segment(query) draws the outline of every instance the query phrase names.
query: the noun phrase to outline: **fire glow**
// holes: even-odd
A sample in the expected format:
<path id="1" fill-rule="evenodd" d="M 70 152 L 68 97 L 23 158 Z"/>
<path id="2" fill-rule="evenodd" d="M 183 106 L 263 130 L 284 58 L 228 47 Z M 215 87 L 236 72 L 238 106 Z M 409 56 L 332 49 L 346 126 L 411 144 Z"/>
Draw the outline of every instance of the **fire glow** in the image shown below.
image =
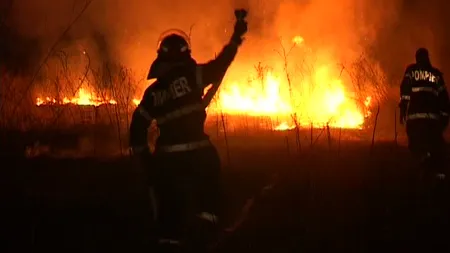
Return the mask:
<path id="1" fill-rule="evenodd" d="M 351 85 L 344 83 L 333 64 L 314 64 L 313 72 L 300 82 L 290 82 L 282 70 L 276 71 L 272 69 L 265 71 L 263 76 L 259 78 L 251 78 L 229 71 L 216 96 L 216 100 L 207 108 L 209 114 L 217 115 L 222 113 L 229 115 L 267 116 L 282 121 L 274 126 L 272 130 L 283 131 L 293 129 L 296 125 L 308 127 L 312 126 L 318 128 L 326 126 L 337 128 L 356 129 L 361 128 L 365 120 L 370 114 L 371 96 L 366 97 L 364 101 L 357 102 L 355 94 L 347 88 Z M 51 104 L 73 104 L 98 106 L 104 104 L 116 104 L 115 99 L 101 99 L 94 93 L 81 88 L 73 98 L 66 97 L 59 101 L 49 97 L 39 97 L 36 101 L 36 105 Z M 304 44 L 304 38 L 297 36 L 291 40 L 296 45 Z M 129 102 L 137 106 L 140 100 L 135 98 Z M 239 61 L 233 64 L 239 66 Z M 333 62 L 331 58 L 326 60 Z"/>
<path id="2" fill-rule="evenodd" d="M 67 104 L 81 105 L 90 106 L 98 106 L 104 104 L 118 104 L 114 99 L 107 99 L 109 98 L 104 99 L 97 96 L 94 92 L 90 92 L 84 88 L 80 88 L 76 93 L 76 95 L 72 97 L 64 97 L 61 101 L 54 98 L 48 97 L 38 97 L 36 100 L 36 106 L 52 104 L 58 104 L 62 105 Z"/>
<path id="3" fill-rule="evenodd" d="M 252 78 L 244 86 L 245 80 L 225 80 L 220 90 L 215 104 L 211 105 L 209 109 L 212 114 L 221 112 L 232 115 L 268 116 L 285 119 L 282 123 L 273 128 L 281 131 L 295 128 L 295 125 L 319 128 L 326 126 L 337 128 L 360 129 L 364 123 L 365 119 L 370 115 L 370 107 L 372 98 L 369 96 L 361 103 L 354 99 L 357 95 L 350 92 L 339 75 L 332 75 L 340 72 L 333 68 L 332 60 L 327 58 L 327 64 L 314 64 L 312 73 L 299 83 L 288 81 L 283 70 L 277 71 L 266 71 L 263 78 Z M 296 36 L 291 40 L 295 47 L 304 43 L 304 39 L 300 36 Z"/>

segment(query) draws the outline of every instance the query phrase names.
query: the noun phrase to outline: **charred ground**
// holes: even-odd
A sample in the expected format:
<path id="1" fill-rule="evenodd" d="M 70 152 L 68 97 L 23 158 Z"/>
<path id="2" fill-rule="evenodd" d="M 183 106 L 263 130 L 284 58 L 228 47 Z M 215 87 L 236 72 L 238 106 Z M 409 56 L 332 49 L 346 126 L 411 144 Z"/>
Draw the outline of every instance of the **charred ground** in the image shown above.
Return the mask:
<path id="1" fill-rule="evenodd" d="M 230 138 L 228 152 L 223 141 L 215 141 L 223 157 L 224 166 L 223 172 L 225 221 L 229 224 L 242 215 L 243 206 L 247 206 L 248 214 L 240 226 L 225 238 L 219 248 L 219 252 L 421 252 L 448 252 L 444 246 L 436 244 L 436 230 L 449 235 L 438 226 L 424 226 L 428 220 L 420 208 L 416 208 L 413 196 L 415 191 L 414 168 L 406 148 L 389 142 L 377 142 L 371 153 L 370 142 L 341 141 L 338 151 L 336 143 L 303 148 L 301 152 L 286 149 L 285 138 L 261 137 L 257 139 L 250 137 Z M 144 172 L 132 166 L 127 157 L 103 159 L 68 159 L 44 157 L 37 157 L 32 159 L 4 158 L 1 172 L 3 209 L 7 211 L 1 218 L 3 238 L 7 241 L 8 252 L 148 252 L 151 227 L 150 207 L 147 199 Z M 440 246 L 438 251 L 431 250 Z"/>

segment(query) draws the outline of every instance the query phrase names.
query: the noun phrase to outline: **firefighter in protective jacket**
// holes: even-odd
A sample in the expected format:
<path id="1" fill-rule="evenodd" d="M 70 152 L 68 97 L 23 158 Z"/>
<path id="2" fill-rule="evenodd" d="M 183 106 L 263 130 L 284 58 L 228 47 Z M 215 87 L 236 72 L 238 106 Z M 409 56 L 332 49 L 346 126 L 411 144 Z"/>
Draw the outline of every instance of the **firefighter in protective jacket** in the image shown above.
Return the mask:
<path id="1" fill-rule="evenodd" d="M 401 84 L 400 91 L 401 100 L 399 105 L 400 109 L 400 120 L 402 124 L 405 123 L 410 149 L 413 154 L 419 156 L 429 172 L 439 176 L 441 178 L 445 178 L 445 165 L 443 164 L 445 144 L 443 134 L 449 122 L 449 112 L 450 108 L 449 97 L 444 81 L 443 74 L 436 68 L 432 66 L 429 58 L 428 49 L 421 48 L 416 51 L 416 63 L 408 66 L 405 72 L 403 80 Z"/>
<path id="2" fill-rule="evenodd" d="M 234 59 L 247 31 L 247 23 L 244 18 L 237 18 L 231 40 L 222 50 L 216 58 L 204 64 L 198 64 L 191 56 L 191 50 L 188 35 L 178 30 L 170 30 L 162 35 L 158 46 L 157 57 L 150 67 L 148 79 L 157 79 L 147 88 L 139 105 L 133 115 L 130 127 L 130 144 L 133 155 L 143 161 L 150 175 L 150 184 L 154 188 L 158 206 L 158 234 L 159 242 L 162 247 L 186 246 L 192 244 L 203 247 L 207 236 L 213 236 L 218 214 L 220 160 L 217 152 L 204 131 L 204 124 L 206 117 L 206 105 L 202 98 L 205 88 L 211 84 L 219 85 L 229 67 Z M 160 133 L 154 153 L 150 154 L 147 139 L 147 130 L 153 120 L 156 120 Z M 245 13 L 243 9 L 235 12 Z"/>

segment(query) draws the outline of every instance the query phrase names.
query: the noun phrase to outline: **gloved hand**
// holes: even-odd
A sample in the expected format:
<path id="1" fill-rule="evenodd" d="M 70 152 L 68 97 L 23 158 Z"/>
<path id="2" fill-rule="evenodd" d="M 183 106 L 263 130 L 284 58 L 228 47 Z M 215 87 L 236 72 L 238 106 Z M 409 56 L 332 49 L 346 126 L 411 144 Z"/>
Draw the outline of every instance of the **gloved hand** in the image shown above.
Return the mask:
<path id="1" fill-rule="evenodd" d="M 242 38 L 246 33 L 248 28 L 247 27 L 247 22 L 245 19 L 247 15 L 247 11 L 243 9 L 237 9 L 236 11 L 235 9 L 236 22 L 234 26 L 234 30 L 233 34 L 231 38 L 231 41 L 239 45 L 243 43 L 243 38 Z"/>

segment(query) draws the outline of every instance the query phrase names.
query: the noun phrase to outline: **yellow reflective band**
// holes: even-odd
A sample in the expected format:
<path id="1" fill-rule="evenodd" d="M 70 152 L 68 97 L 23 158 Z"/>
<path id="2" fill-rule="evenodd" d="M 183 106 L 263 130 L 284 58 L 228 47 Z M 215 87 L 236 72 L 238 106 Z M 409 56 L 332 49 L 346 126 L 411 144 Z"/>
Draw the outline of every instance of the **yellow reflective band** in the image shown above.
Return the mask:
<path id="1" fill-rule="evenodd" d="M 211 213 L 207 212 L 203 212 L 197 215 L 197 217 L 201 219 L 205 220 L 212 223 L 217 223 L 218 219 L 219 218 L 215 215 Z"/>
<path id="2" fill-rule="evenodd" d="M 423 119 L 431 119 L 438 120 L 440 119 L 439 115 L 432 113 L 414 113 L 416 114 L 411 114 L 406 117 L 408 119 L 406 120 Z"/>
<path id="3" fill-rule="evenodd" d="M 438 91 L 432 87 L 413 87 L 412 90 L 412 92 L 428 92 L 432 93 L 436 95 L 438 95 Z"/>
<path id="4" fill-rule="evenodd" d="M 401 96 L 401 100 L 410 100 L 410 96 L 406 95 L 402 95 L 404 96 Z"/>

